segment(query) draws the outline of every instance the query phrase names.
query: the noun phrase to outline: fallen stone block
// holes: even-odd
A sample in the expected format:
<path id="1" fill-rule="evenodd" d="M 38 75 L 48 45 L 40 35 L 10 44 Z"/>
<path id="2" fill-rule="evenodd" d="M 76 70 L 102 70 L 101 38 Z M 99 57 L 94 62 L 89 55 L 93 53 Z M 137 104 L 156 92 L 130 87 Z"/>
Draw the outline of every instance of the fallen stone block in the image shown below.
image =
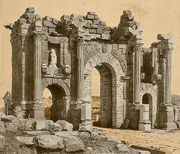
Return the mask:
<path id="1" fill-rule="evenodd" d="M 51 134 L 47 131 L 23 131 L 24 134 L 35 136 L 42 135 L 49 135 Z"/>
<path id="2" fill-rule="evenodd" d="M 49 130 L 49 125 L 50 121 L 48 120 L 37 120 L 34 124 L 35 130 Z"/>
<path id="3" fill-rule="evenodd" d="M 62 131 L 72 131 L 73 129 L 73 125 L 70 123 L 64 120 L 59 120 L 55 122 L 60 125 L 62 127 Z"/>
<path id="4" fill-rule="evenodd" d="M 47 27 L 54 28 L 57 26 L 51 22 L 47 21 L 48 20 L 44 20 L 43 23 L 43 25 Z"/>
<path id="5" fill-rule="evenodd" d="M 46 16 L 41 19 L 46 20 L 51 22 L 52 21 L 52 17 Z"/>
<path id="6" fill-rule="evenodd" d="M 17 136 L 16 138 L 21 144 L 28 145 L 34 145 L 33 138 L 34 137 L 29 137 Z"/>
<path id="7" fill-rule="evenodd" d="M 83 151 L 84 149 L 84 145 L 80 138 L 78 136 L 77 138 L 78 132 L 70 131 L 72 132 L 66 132 L 60 131 L 62 132 L 55 132 L 55 135 L 62 138 L 65 142 L 65 151 L 68 152 L 74 152 Z"/>
<path id="8" fill-rule="evenodd" d="M 34 137 L 34 141 L 36 144 L 38 146 L 42 148 L 49 149 L 63 149 L 64 147 L 63 143 L 63 139 L 57 136 L 51 135 L 40 135 L 42 136 L 38 136 Z"/>
<path id="9" fill-rule="evenodd" d="M 20 120 L 19 121 L 18 126 L 18 130 L 25 131 L 30 131 L 34 129 L 34 125 L 35 119 L 22 119 Z"/>
<path id="10" fill-rule="evenodd" d="M 70 139 L 65 141 L 65 148 L 66 146 L 65 151 L 68 152 L 77 152 L 85 150 L 84 149 L 84 145 L 83 142 L 78 138 L 74 137 Z"/>
<path id="11" fill-rule="evenodd" d="M 62 129 L 62 128 L 58 123 L 50 122 L 49 125 L 50 129 L 52 129 L 54 131 L 61 131 Z"/>

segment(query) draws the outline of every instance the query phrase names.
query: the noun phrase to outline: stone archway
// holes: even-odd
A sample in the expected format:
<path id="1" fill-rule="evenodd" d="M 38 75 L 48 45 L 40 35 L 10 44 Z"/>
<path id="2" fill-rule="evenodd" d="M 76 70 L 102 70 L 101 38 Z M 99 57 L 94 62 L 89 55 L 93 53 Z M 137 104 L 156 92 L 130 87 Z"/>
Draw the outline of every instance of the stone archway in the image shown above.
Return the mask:
<path id="1" fill-rule="evenodd" d="M 56 121 L 60 119 L 63 120 L 67 120 L 68 118 L 70 98 L 70 94 L 69 89 L 65 83 L 60 81 L 55 83 L 54 81 L 53 83 L 53 79 L 44 79 L 42 86 L 42 93 L 46 87 L 51 93 L 52 95 L 51 118 L 50 116 L 50 119 L 54 121 Z"/>
<path id="2" fill-rule="evenodd" d="M 83 91 L 83 102 L 90 102 L 92 101 L 91 96 L 91 73 L 94 68 L 95 68 L 99 71 L 100 75 L 101 90 L 100 94 L 101 100 L 100 118 L 101 116 L 100 122 L 101 126 L 106 127 L 120 128 L 124 120 L 125 114 L 124 105 L 125 107 L 125 101 L 123 98 L 123 89 L 124 83 L 121 79 L 121 76 L 124 76 L 124 72 L 122 70 L 120 63 L 112 54 L 108 53 L 109 54 L 98 54 L 90 58 L 87 62 L 84 68 L 84 72 Z"/>

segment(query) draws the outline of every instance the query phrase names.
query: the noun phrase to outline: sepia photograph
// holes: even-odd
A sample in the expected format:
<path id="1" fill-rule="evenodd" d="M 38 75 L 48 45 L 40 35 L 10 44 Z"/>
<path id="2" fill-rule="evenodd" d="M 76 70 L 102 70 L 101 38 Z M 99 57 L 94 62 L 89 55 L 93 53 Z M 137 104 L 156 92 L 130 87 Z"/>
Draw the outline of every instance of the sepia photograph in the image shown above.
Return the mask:
<path id="1" fill-rule="evenodd" d="M 180 1 L 176 0 L 93 0 L 0 0 L 0 154 L 118 154 L 180 154 Z"/>

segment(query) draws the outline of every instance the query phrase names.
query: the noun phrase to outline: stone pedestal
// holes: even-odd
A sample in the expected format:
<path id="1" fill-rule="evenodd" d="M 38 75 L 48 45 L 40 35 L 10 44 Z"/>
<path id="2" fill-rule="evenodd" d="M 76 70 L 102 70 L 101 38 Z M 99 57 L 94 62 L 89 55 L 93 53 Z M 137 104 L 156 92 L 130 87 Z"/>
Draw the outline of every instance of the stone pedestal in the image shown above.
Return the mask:
<path id="1" fill-rule="evenodd" d="M 164 107 L 164 128 L 168 130 L 172 130 L 177 129 L 177 126 L 174 121 L 174 113 L 172 104 L 166 104 Z"/>
<path id="2" fill-rule="evenodd" d="M 83 127 L 89 130 L 90 129 L 92 128 L 91 115 L 91 106 L 90 102 L 88 102 L 81 105 L 81 122 L 80 127 L 82 130 L 82 126 Z"/>
<path id="3" fill-rule="evenodd" d="M 45 119 L 44 112 L 44 105 L 41 101 L 41 103 L 39 103 L 39 100 L 36 104 L 35 102 L 33 107 L 34 111 L 34 115 L 33 115 L 35 119 Z"/>
<path id="4" fill-rule="evenodd" d="M 150 131 L 151 129 L 151 123 L 149 119 L 149 104 L 140 104 L 142 105 L 138 105 L 137 108 L 138 109 L 140 110 L 140 115 L 139 126 L 139 130 L 142 131 Z"/>

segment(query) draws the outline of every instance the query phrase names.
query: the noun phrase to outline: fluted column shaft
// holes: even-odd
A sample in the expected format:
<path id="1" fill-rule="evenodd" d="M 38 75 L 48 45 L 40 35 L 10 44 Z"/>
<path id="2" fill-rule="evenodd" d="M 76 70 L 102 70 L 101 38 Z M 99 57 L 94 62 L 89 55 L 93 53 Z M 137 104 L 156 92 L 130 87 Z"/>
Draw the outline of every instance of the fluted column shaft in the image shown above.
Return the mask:
<path id="1" fill-rule="evenodd" d="M 42 101 L 41 86 L 41 34 L 39 33 L 35 33 L 34 36 L 34 102 L 37 103 L 41 103 Z"/>
<path id="2" fill-rule="evenodd" d="M 77 41 L 77 100 L 82 100 L 83 96 L 83 88 L 84 72 L 84 64 L 83 49 L 83 39 L 81 38 L 80 37 Z"/>
<path id="3" fill-rule="evenodd" d="M 136 45 L 134 48 L 134 66 L 133 66 L 134 68 L 133 73 L 134 71 L 133 76 L 134 74 L 133 81 L 134 81 L 133 84 L 133 89 L 134 97 L 133 95 L 134 101 L 134 103 L 138 103 L 137 104 L 141 102 L 140 94 L 140 90 L 141 74 L 141 55 L 140 55 L 142 47 L 140 46 L 142 45 Z"/>

